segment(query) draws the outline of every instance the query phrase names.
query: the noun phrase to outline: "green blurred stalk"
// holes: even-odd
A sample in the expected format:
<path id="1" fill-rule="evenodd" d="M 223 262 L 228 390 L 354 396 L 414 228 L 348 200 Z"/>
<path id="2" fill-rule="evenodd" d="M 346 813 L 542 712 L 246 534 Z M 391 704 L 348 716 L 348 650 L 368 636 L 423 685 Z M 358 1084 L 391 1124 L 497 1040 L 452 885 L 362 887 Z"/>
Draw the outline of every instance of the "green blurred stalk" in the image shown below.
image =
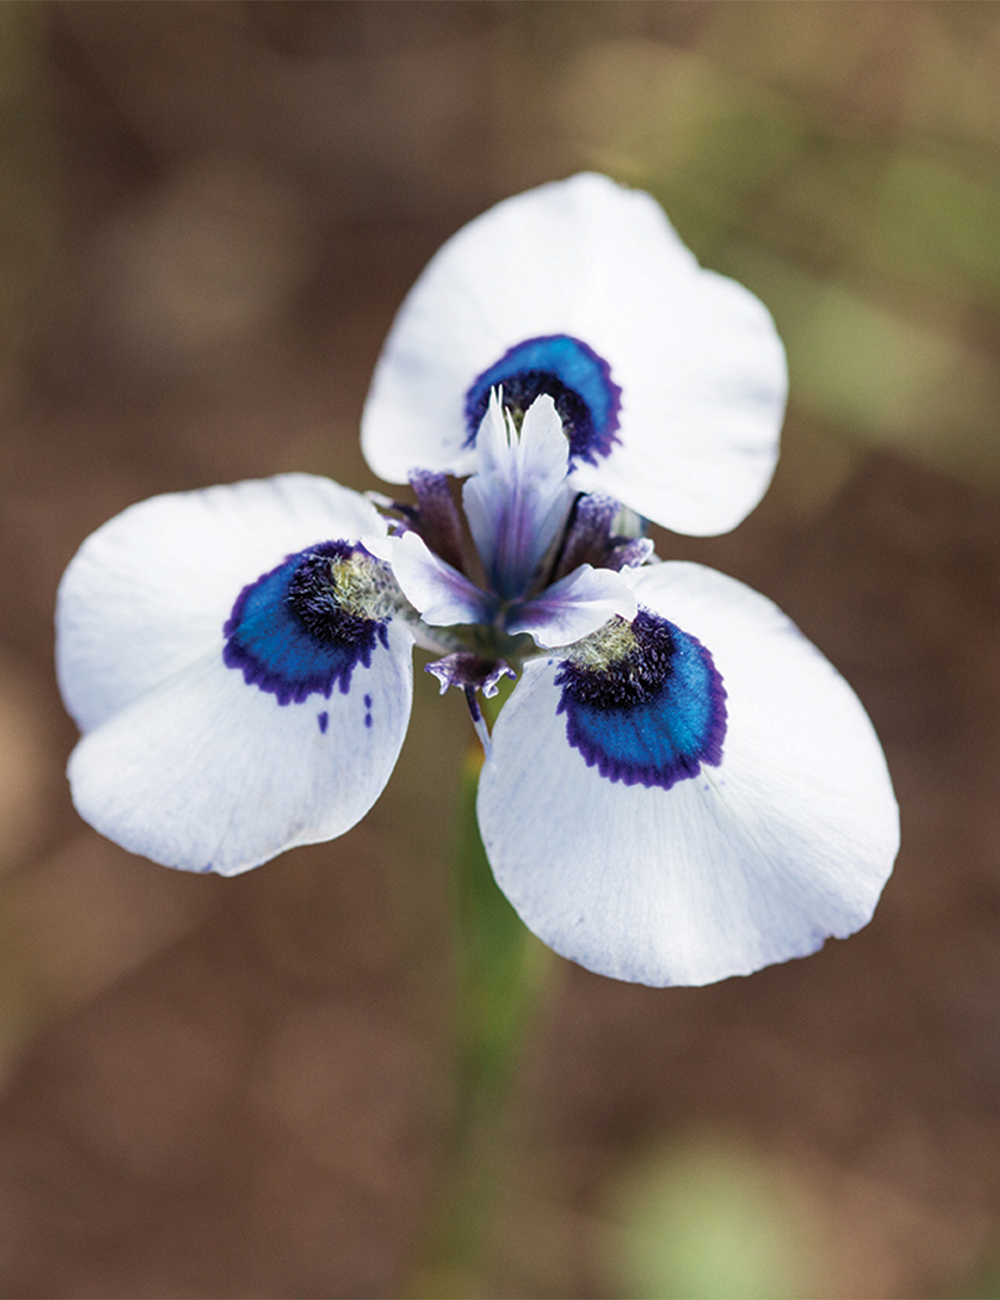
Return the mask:
<path id="1" fill-rule="evenodd" d="M 478 745 L 467 756 L 462 770 L 454 855 L 456 948 L 455 1091 L 437 1202 L 411 1281 L 410 1294 L 426 1297 L 471 1297 L 481 1292 L 484 1255 L 491 1235 L 510 1144 L 511 1095 L 527 1034 L 535 1021 L 547 972 L 553 968 L 548 950 L 527 930 L 495 882 L 481 841 L 476 814 L 476 794 L 482 757 Z"/>
<path id="2" fill-rule="evenodd" d="M 485 1099 L 505 1091 L 537 999 L 548 951 L 533 937 L 496 884 L 480 836 L 475 803 L 482 757 L 477 749 L 468 754 L 462 771 L 455 853 L 457 952 L 459 991 L 458 1028 L 458 1069 L 467 1093 Z"/>

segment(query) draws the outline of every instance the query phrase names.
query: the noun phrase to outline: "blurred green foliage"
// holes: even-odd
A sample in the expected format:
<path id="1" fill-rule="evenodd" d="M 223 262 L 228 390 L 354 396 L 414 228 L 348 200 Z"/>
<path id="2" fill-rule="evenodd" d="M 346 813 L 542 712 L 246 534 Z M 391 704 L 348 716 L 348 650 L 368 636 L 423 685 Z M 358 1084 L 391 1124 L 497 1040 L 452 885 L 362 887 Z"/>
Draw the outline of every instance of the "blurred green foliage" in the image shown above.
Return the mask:
<path id="1" fill-rule="evenodd" d="M 549 951 L 528 931 L 495 881 L 482 843 L 476 813 L 476 798 L 482 758 L 477 745 L 463 765 L 456 830 L 455 862 L 459 998 L 459 1051 L 468 1089 L 477 1104 L 493 1105 L 493 1094 L 504 1087 L 519 1060 L 525 1032 L 535 1010 L 546 971 L 551 970 Z"/>
<path id="2" fill-rule="evenodd" d="M 819 1238 L 793 1184 L 775 1164 L 746 1145 L 721 1133 L 696 1135 L 657 1154 L 644 1157 L 624 1174 L 614 1190 L 608 1213 L 617 1226 L 608 1237 L 607 1268 L 618 1293 L 644 1300 L 723 1300 L 730 1298 L 770 1300 L 822 1293 L 824 1262 Z"/>

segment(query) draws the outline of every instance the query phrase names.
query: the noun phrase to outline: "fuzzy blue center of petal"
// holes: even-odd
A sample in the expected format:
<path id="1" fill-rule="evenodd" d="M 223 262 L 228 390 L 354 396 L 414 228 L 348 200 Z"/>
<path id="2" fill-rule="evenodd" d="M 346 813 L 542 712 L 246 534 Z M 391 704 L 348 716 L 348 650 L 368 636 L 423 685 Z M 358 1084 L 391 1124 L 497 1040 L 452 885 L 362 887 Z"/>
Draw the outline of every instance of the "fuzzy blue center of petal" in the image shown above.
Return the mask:
<path id="1" fill-rule="evenodd" d="M 339 601 L 331 563 L 351 559 L 360 549 L 346 542 L 327 542 L 291 556 L 242 590 L 223 629 L 226 640 L 222 655 L 227 667 L 242 670 L 246 682 L 275 695 L 280 705 L 303 702 L 313 692 L 329 698 L 336 684 L 346 694 L 355 666 L 369 667 L 377 644 L 387 645 L 386 620 L 362 617 L 346 611 Z"/>
<path id="2" fill-rule="evenodd" d="M 554 680 L 563 688 L 557 712 L 566 714 L 568 742 L 607 780 L 669 789 L 679 781 L 697 776 L 703 764 L 715 766 L 721 762 L 727 720 L 723 682 L 708 651 L 700 642 L 660 616 L 642 609 L 631 625 L 635 643 L 627 654 L 599 668 L 564 660 Z"/>
<path id="3" fill-rule="evenodd" d="M 488 407 L 491 390 L 502 385 L 504 405 L 509 409 L 526 412 L 537 397 L 547 394 L 554 400 L 570 444 L 572 458 L 594 464 L 609 454 L 618 435 L 621 389 L 612 381 L 609 364 L 586 344 L 570 336 L 561 334 L 528 339 L 512 347 L 496 362 L 478 376 L 466 394 L 465 411 L 468 445 L 473 445 Z"/>

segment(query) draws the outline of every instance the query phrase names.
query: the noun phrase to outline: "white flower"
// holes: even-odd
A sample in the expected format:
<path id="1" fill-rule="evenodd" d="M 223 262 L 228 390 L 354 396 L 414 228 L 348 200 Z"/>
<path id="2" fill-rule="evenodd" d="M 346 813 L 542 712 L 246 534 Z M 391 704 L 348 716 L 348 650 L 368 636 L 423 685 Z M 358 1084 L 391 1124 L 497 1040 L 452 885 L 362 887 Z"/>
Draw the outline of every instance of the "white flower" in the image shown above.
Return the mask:
<path id="1" fill-rule="evenodd" d="M 732 528 L 758 501 L 772 474 L 785 395 L 784 355 L 767 312 L 740 286 L 698 268 L 651 198 L 587 174 L 509 200 L 466 227 L 439 251 L 403 305 L 377 368 L 362 425 L 365 456 L 389 481 L 411 480 L 417 504 L 396 506 L 392 529 L 368 500 L 327 480 L 301 475 L 157 498 L 127 510 L 84 542 L 59 589 L 57 656 L 63 697 L 84 734 L 69 763 L 75 803 L 86 820 L 128 848 L 174 867 L 237 874 L 291 847 L 340 835 L 367 812 L 390 777 L 409 718 L 414 643 L 440 655 L 428 671 L 465 691 L 487 753 L 477 803 L 483 838 L 497 880 L 527 924 L 555 950 L 603 974 L 654 984 L 702 984 L 814 951 L 829 936 L 848 936 L 869 920 L 898 848 L 898 814 L 880 746 L 860 703 L 831 666 L 766 598 L 700 565 L 654 562 L 638 516 L 698 535 Z M 490 737 L 475 698 L 518 669 L 521 676 Z M 466 476 L 459 513 L 445 475 Z"/>

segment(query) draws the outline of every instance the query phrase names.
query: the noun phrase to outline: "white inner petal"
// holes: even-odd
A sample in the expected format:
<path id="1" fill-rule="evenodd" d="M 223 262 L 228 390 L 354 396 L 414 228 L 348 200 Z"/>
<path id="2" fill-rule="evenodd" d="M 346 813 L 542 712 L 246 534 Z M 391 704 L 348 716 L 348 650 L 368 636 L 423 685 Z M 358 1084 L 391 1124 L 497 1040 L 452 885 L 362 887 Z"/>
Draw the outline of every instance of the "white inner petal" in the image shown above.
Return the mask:
<path id="1" fill-rule="evenodd" d="M 525 414 L 520 432 L 502 407 L 500 396 L 495 392 L 476 439 L 477 471 L 463 486 L 463 505 L 492 589 L 504 599 L 515 599 L 530 590 L 541 563 L 565 526 L 575 495 L 568 482 L 569 445 L 554 403 L 548 395 L 537 399 Z"/>

